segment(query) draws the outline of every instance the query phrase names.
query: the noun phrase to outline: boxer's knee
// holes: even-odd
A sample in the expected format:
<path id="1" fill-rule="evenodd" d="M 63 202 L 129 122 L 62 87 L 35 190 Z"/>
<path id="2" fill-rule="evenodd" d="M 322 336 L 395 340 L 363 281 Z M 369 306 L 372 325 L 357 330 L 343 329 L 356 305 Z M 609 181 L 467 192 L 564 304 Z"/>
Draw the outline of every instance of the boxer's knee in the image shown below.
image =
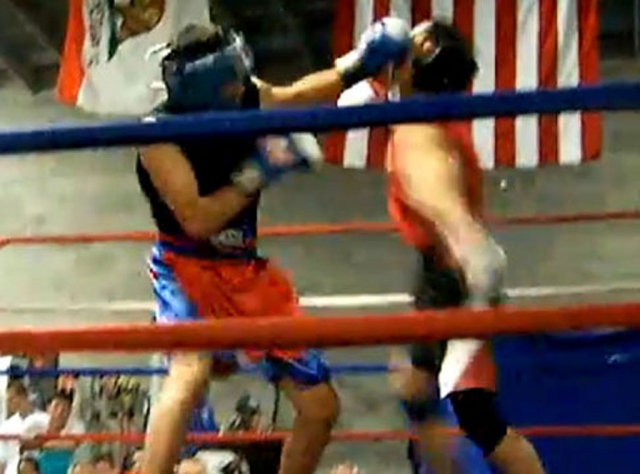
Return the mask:
<path id="1" fill-rule="evenodd" d="M 308 351 L 297 359 L 272 359 L 270 363 L 272 371 L 270 380 L 278 384 L 291 401 L 299 418 L 309 423 L 320 423 L 332 428 L 339 415 L 340 411 L 339 399 L 330 382 L 331 378 L 329 367 L 320 353 L 316 351 Z"/>
<path id="2" fill-rule="evenodd" d="M 297 416 L 301 419 L 311 423 L 320 423 L 332 428 L 335 423 L 340 413 L 340 403 L 339 398 L 333 387 L 328 383 L 322 383 L 308 387 L 302 387 L 294 381 L 290 379 L 282 379 L 280 385 L 290 400 L 296 411 Z"/>
<path id="3" fill-rule="evenodd" d="M 451 405 L 457 417 L 460 428 L 471 441 L 481 449 L 485 457 L 490 457 L 508 433 L 508 425 L 499 410 L 496 393 L 485 389 L 471 389 L 453 393 L 450 396 Z"/>
<path id="4" fill-rule="evenodd" d="M 437 380 L 434 374 L 415 367 L 401 367 L 403 368 L 392 367 L 389 373 L 390 384 L 394 393 L 401 399 L 408 400 L 422 398 L 431 398 L 431 395 L 437 395 Z"/>
<path id="5" fill-rule="evenodd" d="M 422 423 L 438 413 L 441 405 L 436 374 L 433 370 L 429 370 L 414 365 L 413 355 L 402 362 L 396 352 L 396 356 L 392 355 L 389 378 L 392 389 L 399 399 L 401 407 L 411 422 L 416 423 Z"/>
<path id="6" fill-rule="evenodd" d="M 177 403 L 194 403 L 201 397 L 209 383 L 212 364 L 210 354 L 189 353 L 191 354 L 180 354 L 172 355 L 169 365 L 168 376 L 164 379 L 161 398 L 170 398 Z"/>
<path id="7" fill-rule="evenodd" d="M 413 367 L 409 372 L 401 375 L 396 386 L 396 392 L 400 401 L 400 405 L 410 422 L 419 424 L 424 422 L 439 414 L 441 409 L 441 401 L 436 377 L 432 374 Z"/>

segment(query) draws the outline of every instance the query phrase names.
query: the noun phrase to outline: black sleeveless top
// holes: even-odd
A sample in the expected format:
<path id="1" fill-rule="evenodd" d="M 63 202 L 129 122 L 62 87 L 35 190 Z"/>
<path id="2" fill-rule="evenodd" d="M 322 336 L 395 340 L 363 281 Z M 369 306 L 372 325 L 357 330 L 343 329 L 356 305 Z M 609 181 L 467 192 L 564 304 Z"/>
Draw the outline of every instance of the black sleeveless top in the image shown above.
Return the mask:
<path id="1" fill-rule="evenodd" d="M 200 196 L 206 196 L 230 184 L 232 174 L 244 159 L 256 151 L 255 138 L 247 136 L 235 137 L 216 136 L 218 137 L 204 137 L 176 143 L 180 148 L 192 167 L 197 181 Z M 234 253 L 242 248 L 255 248 L 257 233 L 257 217 L 259 198 L 258 196 L 253 203 L 245 208 L 234 218 L 230 221 L 220 233 L 210 238 L 210 243 L 215 247 L 225 248 Z M 136 169 L 139 185 L 150 206 L 152 216 L 160 233 L 181 241 L 190 240 L 171 210 L 159 194 L 152 182 L 138 155 Z M 260 106 L 258 87 L 250 80 L 246 81 L 242 105 L 242 109 L 254 109 Z M 158 113 L 168 113 L 165 109 Z"/>

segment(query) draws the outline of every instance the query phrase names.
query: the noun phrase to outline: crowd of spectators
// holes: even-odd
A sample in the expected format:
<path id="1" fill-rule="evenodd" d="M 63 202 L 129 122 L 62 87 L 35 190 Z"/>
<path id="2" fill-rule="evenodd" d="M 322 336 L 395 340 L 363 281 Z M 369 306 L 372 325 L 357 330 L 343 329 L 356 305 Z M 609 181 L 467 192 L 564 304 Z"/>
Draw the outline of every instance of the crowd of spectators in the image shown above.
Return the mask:
<path id="1" fill-rule="evenodd" d="M 37 359 L 15 358 L 10 369 L 18 375 L 8 377 L 4 393 L 4 417 L 0 421 L 0 474 L 136 474 L 141 457 L 141 446 L 122 443 L 90 443 L 76 437 L 55 439 L 57 435 L 82 435 L 86 433 L 144 433 L 149 406 L 149 392 L 142 380 L 126 376 L 84 377 L 64 375 L 29 377 L 24 375 L 24 368 L 56 369 L 58 361 L 56 357 Z M 216 444 L 184 446 L 182 458 L 175 470 L 176 474 L 277 474 L 282 448 L 282 441 L 262 442 L 254 444 L 236 445 L 227 447 Z M 276 394 L 276 407 L 265 412 L 259 403 L 248 394 L 243 394 L 236 402 L 234 414 L 219 425 L 210 406 L 203 405 L 212 420 L 191 427 L 191 431 L 220 432 L 263 432 L 274 428 L 279 397 Z M 352 465 L 335 467 L 334 474 L 352 474 L 358 472 Z M 16 439 L 1 439 L 5 435 L 16 435 Z"/>
<path id="2" fill-rule="evenodd" d="M 149 406 L 149 393 L 143 380 L 128 376 L 82 377 L 63 375 L 30 377 L 24 375 L 24 369 L 55 369 L 58 365 L 57 357 L 31 359 L 15 357 L 10 370 L 18 375 L 8 377 L 4 398 L 4 417 L 0 421 L 0 435 L 14 435 L 20 439 L 0 440 L 0 474 L 134 474 L 140 458 L 140 446 L 122 443 L 91 443 L 73 439 L 51 439 L 52 435 L 81 435 L 85 433 L 144 433 Z M 241 474 L 258 471 L 263 474 L 277 473 L 282 446 L 281 442 L 229 448 L 217 445 L 185 446 L 183 458 L 176 468 L 177 474 Z M 246 394 L 239 398 L 234 415 L 219 425 L 211 410 L 212 421 L 196 431 L 260 431 L 271 428 L 259 404 Z"/>
<path id="3" fill-rule="evenodd" d="M 0 435 L 20 435 L 20 440 L 5 440 L 0 443 L 0 466 L 5 474 L 14 474 L 24 472 L 52 472 L 42 468 L 67 462 L 65 454 L 71 456 L 79 444 L 74 440 L 50 439 L 44 435 L 72 435 L 85 433 L 85 426 L 82 420 L 72 415 L 74 396 L 73 391 L 59 390 L 42 406 L 39 405 L 37 396 L 30 392 L 26 383 L 20 379 L 11 379 L 7 384 L 5 396 L 7 418 L 0 423 Z"/>
<path id="4" fill-rule="evenodd" d="M 74 438 L 51 439 L 56 436 L 79 435 L 89 432 L 103 432 L 122 433 L 143 431 L 146 394 L 139 380 L 128 377 L 105 377 L 81 378 L 71 375 L 58 375 L 31 377 L 24 375 L 24 369 L 56 369 L 58 364 L 58 357 L 45 357 L 35 358 L 13 357 L 9 369 L 14 375 L 9 376 L 4 389 L 3 417 L 0 421 L 0 435 L 17 436 L 14 440 L 0 439 L 0 474 L 27 474 L 31 473 L 54 474 L 116 474 L 122 472 L 121 467 L 135 447 L 118 443 L 90 443 Z"/>

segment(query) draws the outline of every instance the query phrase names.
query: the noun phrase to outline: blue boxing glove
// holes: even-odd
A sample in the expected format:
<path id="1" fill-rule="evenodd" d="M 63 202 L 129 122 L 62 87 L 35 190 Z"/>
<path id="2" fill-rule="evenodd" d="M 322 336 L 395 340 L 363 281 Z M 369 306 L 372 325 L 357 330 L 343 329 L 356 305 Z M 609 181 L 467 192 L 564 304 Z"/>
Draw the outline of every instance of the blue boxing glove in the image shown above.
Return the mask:
<path id="1" fill-rule="evenodd" d="M 357 48 L 336 60 L 335 66 L 342 76 L 343 84 L 345 89 L 363 80 L 377 75 L 389 65 L 398 65 L 408 58 L 412 44 L 410 25 L 402 19 L 391 17 L 386 17 L 374 23 L 361 36 Z"/>
<path id="2" fill-rule="evenodd" d="M 258 140 L 257 149 L 239 168 L 232 176 L 232 183 L 249 196 L 255 195 L 270 184 L 277 181 L 286 173 L 303 170 L 316 169 L 322 164 L 324 157 L 323 153 L 315 137 L 308 133 L 293 133 L 286 136 L 271 136 Z"/>

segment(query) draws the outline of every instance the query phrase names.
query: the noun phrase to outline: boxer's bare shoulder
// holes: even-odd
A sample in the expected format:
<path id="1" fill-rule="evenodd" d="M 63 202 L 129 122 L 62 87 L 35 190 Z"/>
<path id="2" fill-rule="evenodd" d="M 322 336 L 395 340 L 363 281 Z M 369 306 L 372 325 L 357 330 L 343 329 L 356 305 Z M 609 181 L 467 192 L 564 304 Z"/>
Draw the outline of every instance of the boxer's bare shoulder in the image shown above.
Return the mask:
<path id="1" fill-rule="evenodd" d="M 457 153 L 442 127 L 429 124 L 410 124 L 397 127 L 394 131 L 394 167 L 409 198 L 421 201 L 448 194 L 447 190 L 458 190 L 461 177 L 457 158 Z"/>

